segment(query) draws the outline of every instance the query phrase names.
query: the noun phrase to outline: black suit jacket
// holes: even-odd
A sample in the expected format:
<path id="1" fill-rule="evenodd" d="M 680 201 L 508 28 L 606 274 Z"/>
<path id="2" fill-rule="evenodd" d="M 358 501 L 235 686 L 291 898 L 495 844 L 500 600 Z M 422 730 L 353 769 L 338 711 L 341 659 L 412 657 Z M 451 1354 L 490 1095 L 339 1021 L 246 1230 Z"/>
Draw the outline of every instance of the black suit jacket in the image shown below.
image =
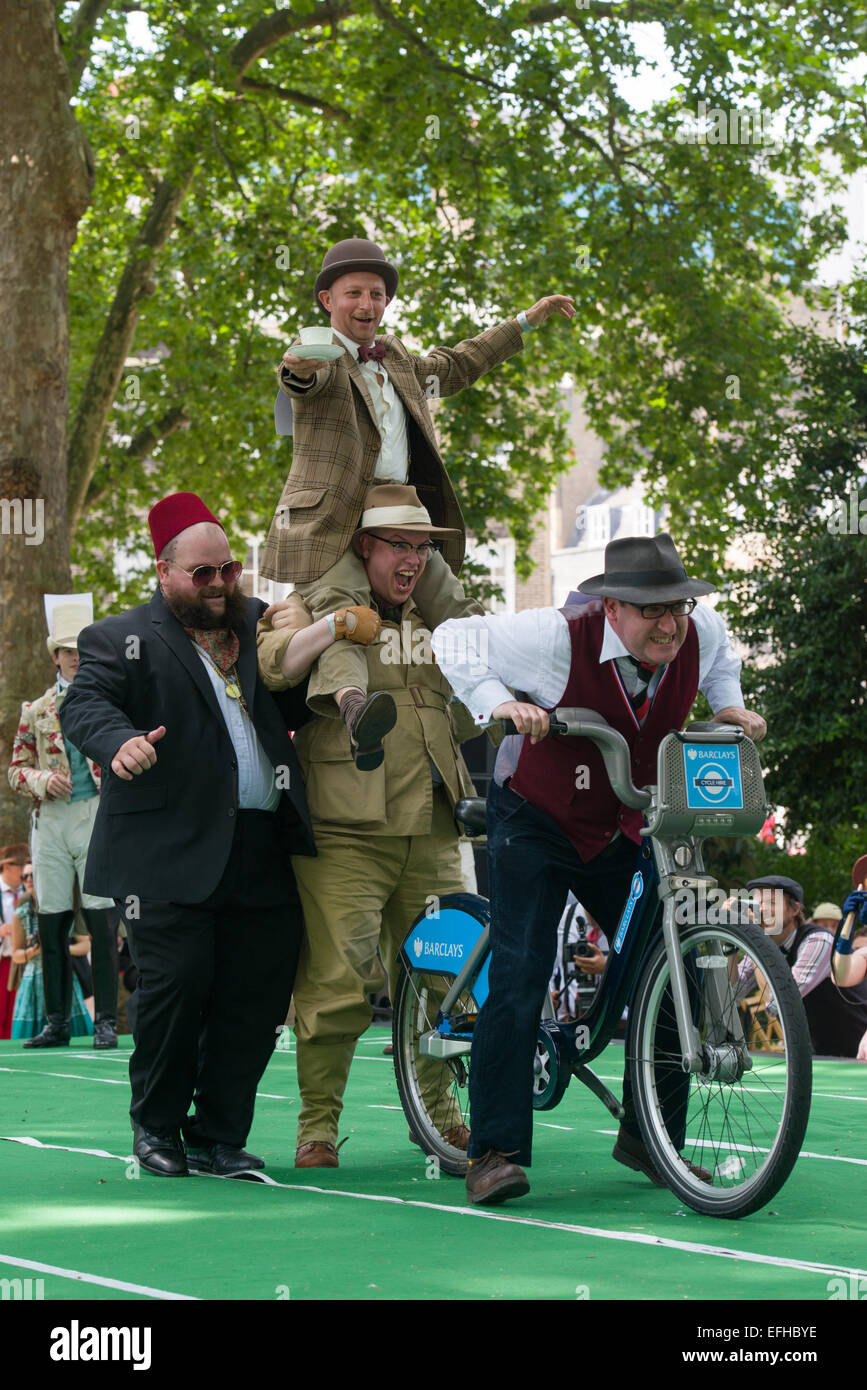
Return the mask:
<path id="1" fill-rule="evenodd" d="M 65 738 L 100 765 L 103 776 L 100 804 L 89 849 L 84 888 L 89 892 L 122 899 L 133 893 L 143 898 L 187 904 L 202 902 L 216 889 L 228 861 L 238 813 L 237 758 L 207 672 L 195 648 L 158 590 L 149 603 L 85 628 L 78 638 L 80 666 L 63 702 L 60 717 Z M 255 626 L 266 605 L 251 598 L 240 639 L 238 670 L 246 703 L 263 749 L 276 770 L 283 792 L 278 809 L 278 838 L 287 855 L 316 853 L 299 763 L 287 730 L 306 723 L 305 685 L 272 695 L 257 675 Z M 164 725 L 167 733 L 154 745 L 157 759 L 154 766 L 126 782 L 111 772 L 111 762 L 125 740 Z"/>

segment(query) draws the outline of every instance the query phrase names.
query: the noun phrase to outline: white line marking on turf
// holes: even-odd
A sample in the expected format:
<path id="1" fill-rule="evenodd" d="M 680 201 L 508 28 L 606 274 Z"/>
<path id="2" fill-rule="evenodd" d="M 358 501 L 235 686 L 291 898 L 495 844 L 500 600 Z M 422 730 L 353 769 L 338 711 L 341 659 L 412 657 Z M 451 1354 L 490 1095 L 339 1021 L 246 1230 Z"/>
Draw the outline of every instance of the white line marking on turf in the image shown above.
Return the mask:
<path id="1" fill-rule="evenodd" d="M 691 1139 L 687 1141 L 694 1146 L 719 1150 L 759 1153 L 770 1153 L 770 1148 L 727 1142 L 715 1143 L 711 1141 Z M 801 1150 L 797 1158 L 811 1158 L 832 1161 L 839 1161 L 867 1167 L 867 1159 L 825 1154 Z M 619 1131 L 597 1129 L 596 1133 L 608 1136 L 615 1136 Z"/>
<path id="2" fill-rule="evenodd" d="M 42 1071 L 36 1074 L 42 1076 L 60 1077 L 71 1079 L 80 1079 L 95 1082 L 102 1084 L 112 1084 L 124 1086 L 128 1086 L 129 1082 L 125 1079 L 116 1079 L 87 1076 L 76 1074 Z M 18 1072 L 20 1068 L 0 1067 L 0 1071 L 9 1072 Z"/>
<path id="3" fill-rule="evenodd" d="M 201 1301 L 196 1296 L 181 1294 L 123 1281 L 10 1256 L 0 1253 L 0 1263 L 12 1266 L 50 1274 L 63 1278 L 80 1281 L 128 1292 L 138 1293 L 154 1298 L 165 1300 Z"/>
<path id="4" fill-rule="evenodd" d="M 847 1276 L 867 1279 L 867 1270 L 820 1262 L 801 1260 L 658 1236 L 522 1217 L 484 1211 L 476 1207 L 462 1207 L 387 1196 L 324 1188 L 309 1184 L 282 1184 L 261 1171 L 254 1175 L 258 1184 L 294 1192 L 301 1191 L 326 1196 L 430 1210 L 453 1217 L 460 1216 L 559 1231 L 601 1239 L 665 1248 L 684 1252 L 815 1273 Z M 11 1142 L 20 1142 L 37 1148 L 54 1149 L 64 1146 L 45 1145 L 33 1139 L 5 1137 Z M 120 1156 L 109 1153 L 108 1157 L 128 1162 Z M 71 1150 L 98 1155 L 101 1151 Z M 218 1175 L 193 1173 L 193 1177 Z"/>

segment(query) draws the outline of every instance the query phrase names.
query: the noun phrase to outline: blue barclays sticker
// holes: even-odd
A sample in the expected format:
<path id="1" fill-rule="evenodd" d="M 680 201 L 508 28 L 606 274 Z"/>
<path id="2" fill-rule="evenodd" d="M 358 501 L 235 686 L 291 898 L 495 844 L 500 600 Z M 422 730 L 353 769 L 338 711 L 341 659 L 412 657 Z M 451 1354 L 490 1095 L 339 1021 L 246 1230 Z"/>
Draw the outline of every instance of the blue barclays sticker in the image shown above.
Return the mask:
<path id="1" fill-rule="evenodd" d="M 710 748 L 705 745 L 683 744 L 688 808 L 696 810 L 719 809 L 743 809 L 743 795 L 739 749 L 735 746 Z"/>
<path id="2" fill-rule="evenodd" d="M 613 946 L 614 951 L 619 954 L 634 912 L 635 907 L 644 890 L 644 880 L 640 872 L 636 872 L 633 876 L 629 897 L 624 909 Z"/>

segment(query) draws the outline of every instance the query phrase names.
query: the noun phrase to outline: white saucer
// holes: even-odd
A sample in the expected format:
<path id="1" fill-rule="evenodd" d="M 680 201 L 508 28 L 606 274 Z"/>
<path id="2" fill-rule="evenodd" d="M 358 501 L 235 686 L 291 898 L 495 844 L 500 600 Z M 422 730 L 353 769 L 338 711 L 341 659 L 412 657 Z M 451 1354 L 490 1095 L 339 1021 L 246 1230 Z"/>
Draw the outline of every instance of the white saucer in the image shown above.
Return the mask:
<path id="1" fill-rule="evenodd" d="M 288 348 L 287 352 L 301 359 L 329 361 L 337 360 L 345 351 L 343 345 L 331 343 L 332 344 L 298 344 Z"/>

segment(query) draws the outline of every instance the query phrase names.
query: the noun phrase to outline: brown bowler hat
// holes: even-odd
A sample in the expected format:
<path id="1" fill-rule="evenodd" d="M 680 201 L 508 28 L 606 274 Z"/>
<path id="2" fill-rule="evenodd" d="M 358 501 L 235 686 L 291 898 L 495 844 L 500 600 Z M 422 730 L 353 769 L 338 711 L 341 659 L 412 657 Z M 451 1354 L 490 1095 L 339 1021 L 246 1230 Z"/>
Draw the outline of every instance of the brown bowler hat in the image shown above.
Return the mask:
<path id="1" fill-rule="evenodd" d="M 336 243 L 325 253 L 320 273 L 314 285 L 314 298 L 318 306 L 323 309 L 319 296 L 320 291 L 328 289 L 337 278 L 354 271 L 367 271 L 381 275 L 384 280 L 388 297 L 393 298 L 396 292 L 399 280 L 399 274 L 396 268 L 387 262 L 381 248 L 373 242 L 358 238 L 350 238 Z"/>
<path id="2" fill-rule="evenodd" d="M 596 596 L 609 597 L 638 603 L 669 602 L 701 596 L 714 591 L 714 584 L 687 575 L 671 537 L 667 532 L 655 536 L 624 538 L 611 541 L 605 548 L 605 573 L 588 579 L 578 586 L 578 592 Z"/>

